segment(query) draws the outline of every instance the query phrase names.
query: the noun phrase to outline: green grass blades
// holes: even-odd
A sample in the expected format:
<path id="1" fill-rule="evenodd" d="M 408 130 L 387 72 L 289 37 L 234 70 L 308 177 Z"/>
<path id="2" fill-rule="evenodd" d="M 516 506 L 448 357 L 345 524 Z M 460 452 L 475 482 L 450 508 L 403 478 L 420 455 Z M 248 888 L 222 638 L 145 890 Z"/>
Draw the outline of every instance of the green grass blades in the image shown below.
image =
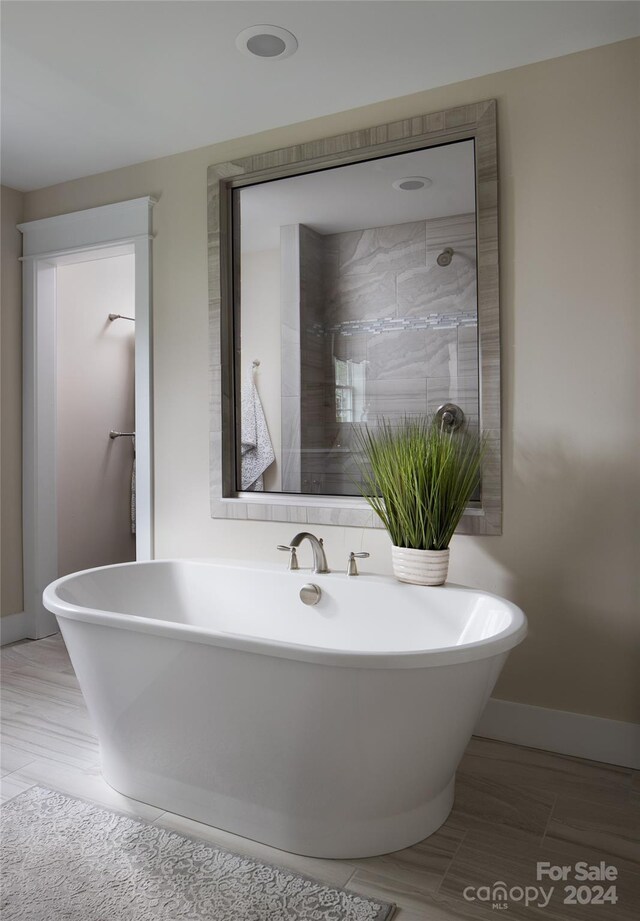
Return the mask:
<path id="1" fill-rule="evenodd" d="M 398 425 L 382 418 L 375 427 L 354 428 L 354 434 L 360 457 L 356 456 L 362 479 L 358 489 L 383 522 L 395 546 L 427 550 L 446 550 L 471 496 L 479 483 L 482 459 L 486 449 L 486 440 L 465 429 L 454 432 L 445 431 L 437 420 L 426 417 L 406 417 Z"/>

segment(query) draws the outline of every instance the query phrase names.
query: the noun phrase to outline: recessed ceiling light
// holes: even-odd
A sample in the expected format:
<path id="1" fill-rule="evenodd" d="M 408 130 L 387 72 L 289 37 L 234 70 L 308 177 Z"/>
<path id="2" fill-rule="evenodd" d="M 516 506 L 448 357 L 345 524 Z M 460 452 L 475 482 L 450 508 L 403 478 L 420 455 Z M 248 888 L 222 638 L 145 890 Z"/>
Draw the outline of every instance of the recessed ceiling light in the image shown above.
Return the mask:
<path id="1" fill-rule="evenodd" d="M 393 188 L 400 191 L 415 191 L 428 188 L 432 185 L 432 180 L 426 177 L 413 176 L 411 177 L 405 177 L 397 180 L 392 183 Z"/>
<path id="2" fill-rule="evenodd" d="M 297 50 L 298 42 L 295 36 L 287 30 L 277 26 L 262 24 L 249 27 L 240 32 L 236 39 L 236 45 L 239 50 L 249 55 L 269 59 L 282 59 L 290 56 Z"/>

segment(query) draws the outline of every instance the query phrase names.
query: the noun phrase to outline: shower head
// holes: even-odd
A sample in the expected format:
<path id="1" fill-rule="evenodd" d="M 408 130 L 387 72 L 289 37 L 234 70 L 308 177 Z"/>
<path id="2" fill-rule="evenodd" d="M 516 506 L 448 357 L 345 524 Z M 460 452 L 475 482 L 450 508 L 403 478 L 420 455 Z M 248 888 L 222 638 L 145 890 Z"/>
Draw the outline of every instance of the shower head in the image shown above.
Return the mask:
<path id="1" fill-rule="evenodd" d="M 451 263 L 454 252 L 451 247 L 447 247 L 438 255 L 437 260 L 438 265 L 443 266 L 447 266 Z"/>

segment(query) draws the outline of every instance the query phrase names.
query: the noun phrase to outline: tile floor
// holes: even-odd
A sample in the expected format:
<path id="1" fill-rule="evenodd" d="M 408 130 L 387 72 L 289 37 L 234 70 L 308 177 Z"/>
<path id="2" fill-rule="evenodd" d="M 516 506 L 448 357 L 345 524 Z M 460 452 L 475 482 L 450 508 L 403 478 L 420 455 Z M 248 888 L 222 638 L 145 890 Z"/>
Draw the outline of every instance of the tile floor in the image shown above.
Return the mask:
<path id="1" fill-rule="evenodd" d="M 58 635 L 35 642 L 24 641 L 2 649 L 2 747 L 1 751 L 2 797 L 7 800 L 34 784 L 47 785 L 188 834 L 204 837 L 226 848 L 298 870 L 326 882 L 397 903 L 396 921 L 445 921 L 507 917 L 517 919 L 573 919 L 623 921 L 640 919 L 640 772 L 478 738 L 471 740 L 457 775 L 456 802 L 448 821 L 436 834 L 411 848 L 385 856 L 351 861 L 320 860 L 292 855 L 123 797 L 108 786 L 100 777 L 98 747 L 62 638 Z M 617 904 L 565 904 L 564 883 L 556 884 L 548 905 L 524 904 L 515 893 L 506 910 L 492 910 L 491 903 L 465 900 L 465 887 L 484 887 L 501 880 L 508 888 L 541 885 L 536 880 L 536 863 L 542 861 L 573 867 L 578 860 L 597 865 L 601 860 L 618 868 Z"/>

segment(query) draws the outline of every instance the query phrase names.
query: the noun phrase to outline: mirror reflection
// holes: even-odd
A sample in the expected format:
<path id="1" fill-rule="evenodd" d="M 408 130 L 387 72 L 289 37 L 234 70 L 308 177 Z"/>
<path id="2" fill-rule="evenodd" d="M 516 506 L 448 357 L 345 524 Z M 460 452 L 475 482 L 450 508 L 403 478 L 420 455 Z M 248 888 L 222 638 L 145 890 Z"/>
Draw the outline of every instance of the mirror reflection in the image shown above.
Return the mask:
<path id="1" fill-rule="evenodd" d="M 332 495 L 358 495 L 358 468 L 353 456 L 355 426 L 375 426 L 382 417 L 393 422 L 407 415 L 432 414 L 448 402 L 460 408 L 469 427 L 478 427 L 478 368 L 475 169 L 473 140 L 467 140 L 243 187 L 233 190 L 237 452 L 237 490 Z"/>

